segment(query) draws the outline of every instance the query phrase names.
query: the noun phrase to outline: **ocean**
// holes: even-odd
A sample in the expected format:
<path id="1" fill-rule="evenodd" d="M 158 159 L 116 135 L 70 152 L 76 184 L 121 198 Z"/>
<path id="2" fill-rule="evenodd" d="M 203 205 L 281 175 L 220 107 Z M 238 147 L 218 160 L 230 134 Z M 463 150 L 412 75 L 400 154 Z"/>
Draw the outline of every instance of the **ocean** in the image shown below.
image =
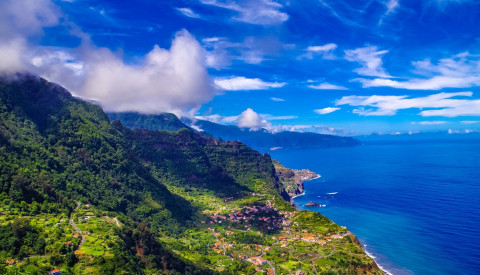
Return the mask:
<path id="1" fill-rule="evenodd" d="M 456 138 L 437 140 L 418 140 L 392 137 L 381 140 L 365 141 L 362 146 L 308 150 L 279 150 L 268 153 L 288 167 L 299 169 L 305 168 L 319 173 L 321 178 L 305 182 L 305 194 L 296 198 L 295 203 L 301 208 L 320 212 L 338 224 L 346 227 L 356 235 L 366 250 L 382 268 L 392 274 L 480 274 L 480 138 Z M 304 206 L 310 200 L 327 206 L 311 208 Z"/>

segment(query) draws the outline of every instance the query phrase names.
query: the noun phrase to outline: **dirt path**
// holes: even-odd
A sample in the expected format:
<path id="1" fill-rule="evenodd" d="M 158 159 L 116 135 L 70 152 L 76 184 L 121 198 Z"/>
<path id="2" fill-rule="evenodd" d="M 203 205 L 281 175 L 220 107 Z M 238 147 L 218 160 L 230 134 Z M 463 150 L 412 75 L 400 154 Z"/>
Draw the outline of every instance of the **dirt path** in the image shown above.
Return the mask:
<path id="1" fill-rule="evenodd" d="M 272 274 L 275 275 L 276 273 L 275 269 L 271 262 L 269 261 L 267 261 L 267 264 L 271 267 L 272 271 Z"/>
<path id="2" fill-rule="evenodd" d="M 82 233 L 82 232 L 75 223 L 72 217 L 73 216 L 70 216 L 69 221 L 70 225 L 76 230 L 81 237 L 81 240 L 77 248 L 77 250 L 79 250 L 81 246 L 85 241 L 85 237 Z M 77 203 L 77 207 L 73 210 L 75 211 L 80 205 L 80 203 Z"/>
<path id="3" fill-rule="evenodd" d="M 117 217 L 115 217 L 113 218 L 118 228 L 119 227 L 120 229 L 121 225 L 119 221 L 118 221 Z"/>
<path id="4" fill-rule="evenodd" d="M 271 267 L 272 271 L 272 274 L 275 275 L 276 273 L 275 269 L 272 263 L 273 262 L 271 262 L 267 260 L 266 259 L 267 264 Z M 264 248 L 262 248 L 261 253 L 257 256 L 255 257 L 263 257 L 264 253 Z M 278 240 L 274 240 L 276 241 L 270 246 L 276 245 L 274 244 L 278 243 Z"/>
<path id="5" fill-rule="evenodd" d="M 227 256 L 228 259 L 232 259 L 232 257 L 230 257 L 230 256 L 226 254 L 226 249 L 223 242 L 220 241 L 216 235 L 216 233 L 215 229 L 212 228 L 211 230 L 214 237 L 219 244 L 220 242 L 221 247 L 222 245 L 223 250 L 223 254 L 226 256 Z"/>

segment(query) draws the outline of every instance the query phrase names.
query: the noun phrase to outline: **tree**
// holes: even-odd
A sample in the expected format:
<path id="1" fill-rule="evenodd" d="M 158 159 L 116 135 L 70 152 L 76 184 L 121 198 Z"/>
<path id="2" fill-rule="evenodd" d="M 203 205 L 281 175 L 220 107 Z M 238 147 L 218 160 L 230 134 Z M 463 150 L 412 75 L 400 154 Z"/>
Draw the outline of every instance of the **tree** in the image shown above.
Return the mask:
<path id="1" fill-rule="evenodd" d="M 23 218 L 19 218 L 14 221 L 11 226 L 13 234 L 17 237 L 20 238 L 22 238 L 26 236 L 27 232 L 32 231 L 33 231 L 33 228 L 31 227 L 29 219 Z"/>
<path id="2" fill-rule="evenodd" d="M 68 252 L 65 257 L 65 261 L 68 266 L 71 267 L 76 263 L 78 259 L 77 258 L 73 251 L 72 252 Z"/>

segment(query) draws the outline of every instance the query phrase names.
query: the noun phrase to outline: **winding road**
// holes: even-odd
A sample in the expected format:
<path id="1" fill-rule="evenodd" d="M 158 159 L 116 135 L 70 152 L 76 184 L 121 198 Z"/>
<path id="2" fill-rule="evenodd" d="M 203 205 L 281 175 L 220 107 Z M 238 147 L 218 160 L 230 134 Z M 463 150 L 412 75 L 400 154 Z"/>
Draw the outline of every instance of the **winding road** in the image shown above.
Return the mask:
<path id="1" fill-rule="evenodd" d="M 70 214 L 69 222 L 72 227 L 76 230 L 81 237 L 81 240 L 76 250 L 79 250 L 81 246 L 85 241 L 85 237 L 82 233 L 82 232 L 75 223 L 71 215 Z M 77 207 L 73 210 L 75 211 L 80 205 L 80 203 L 77 203 Z"/>

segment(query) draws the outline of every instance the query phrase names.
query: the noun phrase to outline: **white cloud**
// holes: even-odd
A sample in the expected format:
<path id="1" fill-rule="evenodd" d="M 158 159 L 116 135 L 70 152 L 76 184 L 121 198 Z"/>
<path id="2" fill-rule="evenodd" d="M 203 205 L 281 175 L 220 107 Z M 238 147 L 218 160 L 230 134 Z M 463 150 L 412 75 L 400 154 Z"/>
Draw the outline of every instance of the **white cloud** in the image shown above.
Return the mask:
<path id="1" fill-rule="evenodd" d="M 48 27 L 57 25 L 61 16 L 60 9 L 49 0 L 2 0 L 0 3 L 0 36 L 2 40 L 14 38 L 18 38 L 19 36 L 36 35 L 41 34 L 44 27 Z"/>
<path id="2" fill-rule="evenodd" d="M 236 116 L 223 116 L 216 114 L 211 115 L 195 116 L 196 119 L 211 121 L 211 122 L 223 124 L 231 124 L 236 123 L 239 121 L 240 115 Z M 288 115 L 290 116 L 276 116 L 268 114 L 258 114 L 259 117 L 263 120 L 289 120 L 298 118 L 298 116 Z M 246 109 L 250 109 L 251 111 L 251 108 Z"/>
<path id="3" fill-rule="evenodd" d="M 364 28 L 364 26 L 358 23 L 355 17 L 358 16 L 364 16 L 364 11 L 360 9 L 354 9 L 348 8 L 349 13 L 342 12 L 343 9 L 337 7 L 342 7 L 340 6 L 346 7 L 347 5 L 348 4 L 343 1 L 336 1 L 318 0 L 319 4 L 323 6 L 330 14 L 331 15 L 335 17 L 342 23 L 346 25 L 360 28 Z M 333 7 L 327 2 L 333 2 L 334 7 Z M 352 11 L 355 15 L 352 16 Z"/>
<path id="4" fill-rule="evenodd" d="M 382 15 L 379 21 L 379 25 L 382 25 L 384 20 L 390 15 L 396 12 L 396 10 L 400 7 L 399 0 L 386 0 L 388 1 L 384 1 L 384 6 L 385 4 L 386 9 L 385 13 Z"/>
<path id="5" fill-rule="evenodd" d="M 232 57 L 228 50 L 231 48 L 237 47 L 239 44 L 229 42 L 227 38 L 223 37 L 210 37 L 208 38 L 202 39 L 202 43 L 207 50 L 206 65 L 211 68 L 214 68 L 218 70 L 227 67 L 231 64 L 233 58 Z"/>
<path id="6" fill-rule="evenodd" d="M 30 51 L 27 41 L 27 37 L 36 37 L 43 34 L 43 28 L 57 25 L 62 15 L 58 7 L 49 0 L 1 0 L 0 5 L 0 71 L 7 72 L 19 71 L 28 69 L 29 64 L 28 55 Z"/>
<path id="7" fill-rule="evenodd" d="M 386 14 L 389 14 L 394 12 L 399 6 L 399 0 L 388 0 L 385 4 L 385 5 L 387 9 Z"/>
<path id="8" fill-rule="evenodd" d="M 187 8 L 176 8 L 177 10 L 185 16 L 192 18 L 196 18 L 198 19 L 202 17 L 197 13 L 192 10 L 193 9 Z"/>
<path id="9" fill-rule="evenodd" d="M 252 37 L 250 36 L 239 42 L 232 42 L 224 37 L 211 37 L 202 40 L 204 47 L 208 50 L 207 61 L 207 65 L 218 70 L 229 66 L 233 60 L 238 60 L 250 64 L 259 64 L 269 58 L 279 56 L 279 53 L 293 46 L 291 45 L 283 44 L 277 36 L 257 37 Z"/>
<path id="10" fill-rule="evenodd" d="M 319 55 L 324 59 L 334 59 L 337 57 L 334 55 L 334 51 L 337 47 L 337 45 L 333 43 L 323 45 L 319 46 L 309 46 L 305 51 L 307 52 L 298 57 L 300 58 L 299 59 L 307 58 L 308 59 L 313 59 L 314 55 Z"/>
<path id="11" fill-rule="evenodd" d="M 26 62 L 24 59 L 24 54 L 27 50 L 26 42 L 22 39 L 18 38 L 19 39 L 13 39 L 4 41 L 0 41 L 0 72 L 14 72 L 24 70 Z"/>
<path id="12" fill-rule="evenodd" d="M 326 83 L 322 83 L 315 85 L 308 85 L 309 88 L 320 90 L 347 90 L 347 88 L 343 86 L 336 85 L 328 83 L 324 82 Z"/>
<path id="13" fill-rule="evenodd" d="M 213 85 L 205 67 L 205 51 L 192 35 L 185 30 L 177 33 L 169 50 L 156 46 L 141 60 L 136 64 L 127 64 L 118 56 L 108 49 L 86 45 L 70 53 L 54 53 L 46 49 L 46 53 L 34 57 L 33 62 L 36 66 L 36 72 L 47 79 L 61 84 L 78 96 L 95 100 L 107 111 L 121 112 L 126 111 L 137 111 L 143 113 L 150 113 L 171 112 L 181 115 L 187 115 L 187 112 L 193 112 L 204 103 L 209 101 L 218 92 Z"/>
<path id="14" fill-rule="evenodd" d="M 250 108 L 248 108 L 238 116 L 237 126 L 241 128 L 248 128 L 251 130 L 259 130 L 259 129 L 268 127 L 272 124 L 269 124 L 266 120 L 261 118 L 261 116 Z"/>
<path id="15" fill-rule="evenodd" d="M 236 123 L 237 121 L 239 116 L 223 116 L 216 114 L 212 114 L 214 115 L 207 115 L 199 116 L 195 116 L 195 118 L 201 120 L 205 120 L 216 123 L 225 124 L 229 124 Z"/>
<path id="16" fill-rule="evenodd" d="M 29 71 L 64 86 L 77 96 L 97 101 L 107 111 L 136 111 L 146 113 L 173 112 L 179 114 L 192 113 L 218 93 L 205 67 L 206 52 L 196 39 L 185 30 L 177 33 L 169 50 L 154 46 L 152 50 L 142 58 L 138 58 L 136 63 L 127 63 L 117 54 L 108 49 L 94 46 L 88 36 L 72 23 L 67 22 L 72 34 L 82 39 L 81 47 L 73 49 L 28 45 L 27 41 L 43 34 L 43 28 L 58 25 L 63 16 L 58 6 L 47 0 L 5 0 L 0 2 L 0 71 Z"/>
<path id="17" fill-rule="evenodd" d="M 272 102 L 273 101 L 279 102 L 283 102 L 286 100 L 284 99 L 275 97 L 271 97 Z"/>
<path id="18" fill-rule="evenodd" d="M 448 129 L 448 134 L 464 134 L 479 133 L 480 131 L 478 130 L 468 129 L 460 130 L 452 129 Z"/>
<path id="19" fill-rule="evenodd" d="M 315 109 L 314 111 L 315 113 L 323 115 L 326 114 L 332 113 L 338 110 L 340 110 L 340 108 L 336 107 L 325 107 L 327 108 L 319 109 Z"/>
<path id="20" fill-rule="evenodd" d="M 329 43 L 321 46 L 311 46 L 306 49 L 307 51 L 314 52 L 320 52 L 320 53 L 333 51 L 334 50 L 337 48 L 337 45 L 333 43 Z"/>
<path id="21" fill-rule="evenodd" d="M 237 12 L 237 16 L 232 17 L 233 20 L 251 24 L 268 26 L 271 25 L 278 25 L 288 20 L 288 14 L 280 11 L 283 7 L 281 4 L 271 0 L 246 0 L 235 2 L 236 1 L 214 0 L 200 0 L 201 3 L 231 10 Z"/>
<path id="22" fill-rule="evenodd" d="M 415 73 L 424 77 L 412 78 L 406 81 L 400 81 L 382 78 L 370 79 L 356 79 L 361 82 L 364 88 L 375 87 L 389 87 L 414 90 L 439 90 L 445 88 L 465 88 L 480 85 L 480 55 L 475 55 L 465 52 L 446 58 L 440 59 L 437 64 L 433 64 L 430 60 L 417 61 L 412 63 Z"/>
<path id="23" fill-rule="evenodd" d="M 358 133 L 353 131 L 347 131 L 343 129 L 338 129 L 324 125 L 303 125 L 299 124 L 301 125 L 277 125 L 271 126 L 268 130 L 273 133 L 284 132 L 282 131 L 301 132 L 311 132 L 320 134 L 339 135 L 347 135 L 351 136 L 358 135 Z"/>
<path id="24" fill-rule="evenodd" d="M 226 78 L 215 78 L 214 83 L 221 89 L 229 91 L 232 90 L 236 91 L 241 90 L 262 90 L 272 88 L 279 88 L 284 86 L 287 84 L 284 82 L 266 82 L 258 78 L 247 78 L 239 76 L 234 76 Z"/>
<path id="25" fill-rule="evenodd" d="M 462 121 L 459 123 L 466 124 L 475 124 L 480 123 L 480 121 Z"/>
<path id="26" fill-rule="evenodd" d="M 429 79 L 414 79 L 407 81 L 402 82 L 388 79 L 375 79 L 371 80 L 367 79 L 358 79 L 358 81 L 362 83 L 364 88 L 375 87 L 388 87 L 405 89 L 414 90 L 439 90 L 445 88 L 465 88 L 480 85 L 480 76 L 469 76 L 464 78 L 444 76 L 436 76 Z"/>
<path id="27" fill-rule="evenodd" d="M 357 135 L 358 133 L 335 128 L 323 125 L 284 125 L 280 124 L 274 125 L 268 121 L 271 120 L 288 120 L 297 118 L 297 116 L 275 116 L 267 114 L 259 114 L 249 108 L 237 116 L 223 116 L 215 114 L 213 115 L 196 116 L 195 119 L 206 120 L 216 123 L 230 125 L 235 124 L 241 128 L 248 128 L 253 131 L 264 129 L 271 133 L 277 133 L 285 131 L 300 132 L 311 132 L 323 134 L 346 135 Z"/>
<path id="28" fill-rule="evenodd" d="M 278 116 L 267 114 L 259 114 L 254 111 L 250 108 L 248 108 L 239 115 L 235 116 L 223 116 L 216 114 L 211 115 L 195 116 L 196 119 L 205 120 L 210 121 L 215 123 L 231 125 L 234 124 L 241 128 L 248 128 L 253 131 L 256 131 L 260 129 L 264 129 L 272 133 L 277 132 L 284 131 L 288 129 L 292 129 L 291 126 L 287 126 L 277 125 L 274 126 L 268 121 L 273 120 L 290 120 L 298 118 L 298 116 L 290 115 L 282 116 Z"/>
<path id="29" fill-rule="evenodd" d="M 378 51 L 378 48 L 375 46 L 367 46 L 369 47 L 360 48 L 353 50 L 345 50 L 345 56 L 346 60 L 353 62 L 358 62 L 363 67 L 353 70 L 360 75 L 381 77 L 386 78 L 390 77 L 389 75 L 382 66 L 383 62 L 381 56 L 389 52 L 386 50 Z"/>
<path id="30" fill-rule="evenodd" d="M 410 109 L 414 108 L 423 110 L 419 114 L 424 117 L 439 116 L 447 117 L 470 116 L 480 116 L 480 100 L 476 99 L 458 99 L 458 97 L 470 97 L 474 94 L 471 92 L 459 92 L 455 93 L 442 93 L 434 94 L 424 97 L 408 98 L 408 96 L 380 96 L 376 95 L 370 96 L 346 96 L 336 101 L 336 105 L 347 105 L 360 107 L 353 110 L 354 113 L 365 116 L 388 116 L 395 115 L 398 110 Z"/>
<path id="31" fill-rule="evenodd" d="M 82 96 L 97 99 L 107 111 L 137 111 L 147 113 L 170 112 L 180 113 L 185 110 L 196 109 L 202 104 L 210 100 L 216 93 L 204 64 L 205 56 L 204 50 L 191 34 L 186 31 L 181 31 L 176 34 L 169 51 L 156 46 L 145 56 L 142 64 L 129 66 L 107 49 L 100 49 L 88 50 L 85 57 L 85 79 L 79 91 Z"/>
<path id="32" fill-rule="evenodd" d="M 449 122 L 447 121 L 422 121 L 418 122 L 412 122 L 411 124 L 428 125 L 441 125 L 446 124 Z"/>

